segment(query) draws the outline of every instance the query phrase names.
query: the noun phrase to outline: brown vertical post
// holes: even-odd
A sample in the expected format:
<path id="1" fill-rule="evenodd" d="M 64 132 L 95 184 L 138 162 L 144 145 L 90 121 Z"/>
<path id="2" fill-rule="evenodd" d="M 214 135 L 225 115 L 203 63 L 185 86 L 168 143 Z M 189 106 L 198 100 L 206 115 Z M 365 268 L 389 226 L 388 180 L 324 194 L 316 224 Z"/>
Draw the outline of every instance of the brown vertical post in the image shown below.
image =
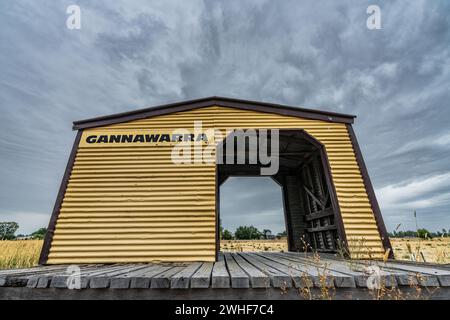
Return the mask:
<path id="1" fill-rule="evenodd" d="M 217 262 L 218 260 L 220 248 L 220 196 L 219 175 L 219 170 L 218 165 L 216 165 L 215 180 L 215 213 L 216 211 L 215 218 L 215 227 L 216 233 L 215 242 L 216 240 L 215 249 L 215 261 Z"/>
<path id="2" fill-rule="evenodd" d="M 55 229 L 56 224 L 64 197 L 65 191 L 66 191 L 70 176 L 76 156 L 76 155 L 83 130 L 81 128 L 77 133 L 66 167 L 65 171 L 59 190 L 52 213 L 47 230 L 45 237 L 39 260 L 39 264 L 42 265 L 47 263 L 49 252 Z"/>
<path id="3" fill-rule="evenodd" d="M 291 216 L 290 208 L 289 203 L 289 199 L 286 181 L 286 178 L 283 174 L 282 179 L 282 196 L 283 206 L 285 218 L 286 230 L 288 242 L 288 251 L 293 251 L 295 248 L 294 244 L 293 235 Z"/>
<path id="4" fill-rule="evenodd" d="M 347 127 L 358 165 L 360 169 L 363 180 L 375 218 L 376 223 L 380 234 L 384 249 L 385 250 L 390 250 L 389 254 L 389 258 L 394 259 L 392 248 L 387 232 L 381 213 L 375 194 L 365 163 L 363 159 L 361 150 L 358 143 L 356 136 L 352 127 L 353 126 L 347 123 Z"/>

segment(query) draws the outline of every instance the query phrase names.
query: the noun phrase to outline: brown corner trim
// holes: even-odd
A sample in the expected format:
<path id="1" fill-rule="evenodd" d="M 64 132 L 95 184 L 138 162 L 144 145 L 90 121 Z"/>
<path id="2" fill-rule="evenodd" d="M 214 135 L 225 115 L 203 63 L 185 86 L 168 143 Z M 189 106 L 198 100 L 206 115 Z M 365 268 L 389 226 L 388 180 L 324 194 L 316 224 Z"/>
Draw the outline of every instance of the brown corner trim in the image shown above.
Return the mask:
<path id="1" fill-rule="evenodd" d="M 47 230 L 45 237 L 39 260 L 39 264 L 43 265 L 47 263 L 48 258 L 57 220 L 64 197 L 65 192 L 67 187 L 75 159 L 82 133 L 83 130 L 79 130 L 77 133 L 70 155 L 68 161 L 62 181 L 59 190 L 52 213 Z"/>
<path id="2" fill-rule="evenodd" d="M 309 119 L 320 120 L 331 122 L 348 123 L 353 123 L 355 116 L 353 115 L 317 110 L 277 104 L 271 103 L 213 96 L 199 99 L 179 102 L 126 112 L 83 120 L 73 122 L 73 129 L 76 130 L 114 124 L 146 118 L 156 116 L 163 115 L 211 106 L 221 106 L 268 113 L 273 113 L 288 116 L 300 117 Z"/>
<path id="3" fill-rule="evenodd" d="M 383 245 L 385 251 L 389 249 L 389 258 L 392 259 L 394 258 L 392 247 L 387 232 L 376 197 L 370 178 L 368 171 L 363 158 L 362 153 L 357 140 L 356 135 L 351 124 L 347 124 L 347 128 L 356 157 L 357 162 L 360 169 L 365 187 L 368 194 L 370 203 L 374 214 L 378 230 L 380 234 Z"/>
<path id="4" fill-rule="evenodd" d="M 220 195 L 219 174 L 219 169 L 217 163 L 215 166 L 215 220 L 215 227 L 216 231 L 215 242 L 216 240 L 215 249 L 215 262 L 219 261 L 220 243 L 221 239 L 220 234 Z"/>

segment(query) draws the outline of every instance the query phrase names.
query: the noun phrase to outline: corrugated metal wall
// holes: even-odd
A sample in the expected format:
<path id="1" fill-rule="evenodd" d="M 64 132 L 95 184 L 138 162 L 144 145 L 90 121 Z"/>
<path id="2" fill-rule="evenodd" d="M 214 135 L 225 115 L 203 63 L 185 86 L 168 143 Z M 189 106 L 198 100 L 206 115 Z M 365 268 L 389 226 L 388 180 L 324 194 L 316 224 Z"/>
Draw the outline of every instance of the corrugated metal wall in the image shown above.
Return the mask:
<path id="1" fill-rule="evenodd" d="M 92 263 L 164 261 L 215 261 L 215 166 L 210 164 L 176 165 L 171 162 L 171 144 L 162 143 L 156 146 L 86 147 L 80 146 L 57 222 L 48 260 L 48 264 L 63 263 Z M 101 132 L 119 133 L 144 129 L 164 131 L 181 128 L 192 130 L 194 121 L 201 120 L 203 128 L 280 128 L 303 129 L 323 143 L 326 148 L 347 236 L 353 256 L 357 256 L 360 250 L 370 250 L 375 255 L 382 254 L 383 248 L 374 217 L 345 124 L 328 122 L 224 107 L 207 107 L 200 109 L 177 113 L 85 130 L 82 137 Z"/>

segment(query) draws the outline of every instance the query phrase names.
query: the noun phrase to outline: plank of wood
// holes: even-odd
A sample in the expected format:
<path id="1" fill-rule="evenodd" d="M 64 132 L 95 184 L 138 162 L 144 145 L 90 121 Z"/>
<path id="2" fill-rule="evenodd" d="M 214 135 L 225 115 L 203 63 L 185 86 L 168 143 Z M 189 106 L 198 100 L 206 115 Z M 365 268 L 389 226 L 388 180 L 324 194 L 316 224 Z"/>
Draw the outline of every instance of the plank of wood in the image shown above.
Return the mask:
<path id="1" fill-rule="evenodd" d="M 314 266 L 323 270 L 329 270 L 329 273 L 334 276 L 338 276 L 344 274 L 349 275 L 353 277 L 357 286 L 367 288 L 367 281 L 370 275 L 368 271 L 367 266 L 359 264 L 356 260 L 348 261 L 340 261 L 323 258 L 318 261 L 309 256 L 307 257 L 303 254 L 295 254 L 289 255 L 290 253 L 283 256 L 287 259 L 290 259 Z M 379 274 L 381 282 L 387 287 L 397 286 L 396 278 L 406 276 L 406 274 L 401 274 L 395 275 L 391 273 L 380 270 Z"/>
<path id="2" fill-rule="evenodd" d="M 351 263 L 353 265 L 360 264 L 361 266 L 366 267 L 369 265 L 375 265 L 379 266 L 382 270 L 382 272 L 387 272 L 391 274 L 395 275 L 398 284 L 404 286 L 413 286 L 417 285 L 433 287 L 439 286 L 440 282 L 437 275 L 431 274 L 420 273 L 421 270 L 414 270 L 406 268 L 404 269 L 400 269 L 392 268 L 389 263 L 385 263 L 380 261 L 366 260 L 352 260 Z M 350 263 L 350 261 L 339 258 L 331 256 L 327 256 L 327 259 L 336 260 L 342 263 Z M 400 262 L 398 263 L 406 266 L 416 267 L 420 267 L 421 265 L 408 264 L 404 264 Z M 443 269 L 434 268 L 438 270 L 442 270 Z M 427 268 L 431 266 L 423 266 Z M 392 262 L 396 261 L 389 261 Z"/>
<path id="3" fill-rule="evenodd" d="M 219 254 L 218 261 L 214 264 L 212 272 L 212 282 L 211 284 L 212 288 L 229 288 L 230 286 L 230 279 L 229 274 L 227 270 L 223 254 Z"/>
<path id="4" fill-rule="evenodd" d="M 292 279 L 296 288 L 301 288 L 319 286 L 320 288 L 320 275 L 314 270 L 303 265 L 304 266 L 297 265 L 290 261 L 277 257 L 270 256 L 264 253 L 265 254 L 252 253 L 256 256 L 258 256 L 260 262 L 264 263 L 289 275 Z M 326 287 L 333 287 L 333 281 L 327 278 L 325 278 L 326 283 L 325 284 Z"/>
<path id="5" fill-rule="evenodd" d="M 201 267 L 202 263 L 200 262 L 195 262 L 190 264 L 183 269 L 179 272 L 173 275 L 170 280 L 170 287 L 173 288 L 185 289 L 189 288 L 191 276 Z"/>
<path id="6" fill-rule="evenodd" d="M 157 268 L 151 270 L 147 270 L 146 272 L 139 276 L 132 277 L 131 280 L 130 284 L 130 288 L 135 289 L 148 289 L 150 286 L 151 281 L 152 277 L 153 277 L 166 271 L 172 268 L 174 266 L 170 265 L 158 265 Z"/>
<path id="7" fill-rule="evenodd" d="M 211 281 L 211 275 L 214 264 L 210 262 L 206 262 L 202 264 L 202 265 L 191 277 L 191 282 L 190 287 L 193 288 L 209 288 Z"/>
<path id="8" fill-rule="evenodd" d="M 287 252 L 286 255 L 296 260 L 322 268 L 326 268 L 333 271 L 353 276 L 357 287 L 367 288 L 367 281 L 371 275 L 370 270 L 367 265 L 362 264 L 357 260 L 340 260 L 321 257 L 324 256 L 330 257 L 328 254 L 324 255 L 320 254 L 320 261 L 314 260 L 312 255 L 307 255 L 291 252 Z M 397 277 L 403 281 L 403 277 L 407 274 L 395 274 L 379 269 L 379 279 L 384 286 L 389 287 L 394 287 L 398 285 Z"/>
<path id="9" fill-rule="evenodd" d="M 30 268 L 9 269 L 6 269 L 0 270 L 0 276 L 3 275 L 23 274 L 45 272 L 53 270 L 63 269 L 67 267 L 66 265 L 53 265 L 49 266 L 38 266 Z"/>
<path id="10" fill-rule="evenodd" d="M 30 278 L 44 274 L 52 271 L 54 272 L 58 271 L 65 270 L 65 266 L 59 266 L 51 268 L 44 267 L 40 268 L 33 268 L 33 270 L 27 269 L 15 269 L 10 272 L 6 272 L 0 275 L 0 286 L 8 286 L 21 287 L 26 286 Z"/>
<path id="11" fill-rule="evenodd" d="M 292 287 L 292 280 L 289 274 L 281 271 L 277 268 L 272 267 L 274 264 L 270 262 L 266 262 L 260 259 L 256 256 L 250 253 L 239 253 L 240 256 L 264 273 L 270 277 L 270 281 L 272 286 L 278 288 L 287 288 Z"/>
<path id="12" fill-rule="evenodd" d="M 316 197 L 311 190 L 309 190 L 304 184 L 303 186 L 304 190 L 310 195 L 313 200 L 314 201 L 318 204 L 323 207 L 325 207 L 325 203 Z"/>
<path id="13" fill-rule="evenodd" d="M 334 215 L 332 208 L 328 208 L 323 210 L 311 213 L 305 216 L 305 220 L 308 221 L 326 217 Z"/>
<path id="14" fill-rule="evenodd" d="M 146 267 L 145 265 L 128 265 L 130 266 L 125 266 L 124 268 L 114 271 L 108 272 L 98 275 L 93 276 L 89 276 L 89 288 L 97 289 L 102 288 L 108 288 L 112 277 L 115 276 L 127 274 L 134 271 L 142 269 Z"/>
<path id="15" fill-rule="evenodd" d="M 402 260 L 388 259 L 387 262 L 399 263 L 407 265 L 413 265 L 417 266 L 430 267 L 441 270 L 450 271 L 450 263 L 448 264 L 440 264 L 429 262 L 421 262 L 423 261 L 417 262 L 419 261 Z"/>
<path id="16" fill-rule="evenodd" d="M 439 286 L 439 281 L 437 277 L 432 275 L 420 274 L 407 271 L 390 268 L 384 262 L 379 266 L 380 261 L 368 260 L 352 260 L 344 259 L 333 254 L 321 253 L 320 256 L 322 261 L 329 263 L 334 267 L 337 264 L 352 269 L 356 269 L 366 274 L 362 277 L 356 277 L 357 283 L 358 286 L 365 287 L 368 277 L 367 270 L 368 266 L 377 264 L 381 269 L 380 275 L 381 277 L 381 281 L 388 287 L 393 285 L 408 286 L 414 286 L 418 285 L 425 286 Z M 311 258 L 311 253 L 307 253 L 308 258 Z M 395 276 L 396 285 L 393 280 Z M 290 252 L 288 254 L 296 254 Z"/>
<path id="17" fill-rule="evenodd" d="M 327 258 L 320 258 L 320 262 L 314 259 L 308 254 L 306 258 L 304 254 L 289 252 L 284 254 L 286 259 L 291 259 L 323 269 L 327 269 L 337 273 L 349 275 L 353 277 L 357 287 L 367 287 L 367 281 L 370 275 L 368 272 L 367 266 L 361 264 L 355 260 L 347 261 L 335 260 Z M 397 285 L 397 275 L 385 271 L 380 270 L 379 274 L 381 283 L 388 287 L 398 286 Z"/>
<path id="18" fill-rule="evenodd" d="M 356 286 L 361 287 L 366 287 L 367 279 L 369 275 L 363 272 L 363 268 L 359 268 L 359 271 L 353 270 L 348 266 L 339 264 L 333 261 L 324 259 L 319 262 L 315 261 L 310 257 L 305 259 L 304 255 L 292 255 L 284 254 L 282 257 L 288 260 L 301 263 L 312 266 L 321 270 L 325 271 L 330 270 L 329 273 L 333 276 L 337 271 L 339 275 L 340 274 L 344 274 L 352 276 L 354 280 Z M 337 287 L 339 284 L 335 282 Z"/>
<path id="19" fill-rule="evenodd" d="M 65 268 L 61 270 L 60 269 L 56 270 L 50 270 L 45 273 L 40 274 L 31 276 L 28 280 L 27 285 L 28 288 L 47 288 L 50 286 L 52 278 L 55 276 L 60 276 L 67 275 L 67 267 L 69 266 L 65 266 Z M 81 267 L 80 265 L 80 270 L 83 274 L 83 272 L 87 272 L 92 270 L 96 270 L 101 266 L 97 265 L 82 265 Z"/>
<path id="20" fill-rule="evenodd" d="M 170 290 L 166 289 L 156 290 L 144 290 L 140 289 L 118 290 L 107 289 L 99 290 L 39 290 L 27 288 L 5 288 L 0 288 L 0 299 L 47 299 L 84 300 L 135 300 L 162 299 L 169 300 L 186 299 L 186 290 Z M 279 299 L 284 300 L 291 299 L 296 300 L 303 299 L 303 296 L 299 294 L 298 290 L 288 290 L 281 295 L 280 289 L 274 288 L 268 288 L 266 289 L 217 289 L 189 290 L 189 298 L 193 300 L 198 299 L 214 299 L 223 300 L 250 299 L 254 300 Z M 337 289 L 333 297 L 336 300 L 349 299 L 349 297 L 356 300 L 360 299 L 367 300 L 373 299 L 373 294 L 368 290 L 360 288 L 349 288 L 347 289 Z M 450 295 L 450 287 L 443 287 L 436 290 L 431 290 L 428 292 L 423 292 L 423 296 L 428 299 L 436 299 L 447 300 Z M 403 296 L 407 299 L 417 299 L 418 292 L 413 288 L 405 287 L 402 291 Z M 313 297 L 321 297 L 320 289 L 314 287 L 312 291 Z"/>
<path id="21" fill-rule="evenodd" d="M 27 286 L 28 282 L 29 282 L 30 278 L 39 278 L 39 275 L 33 274 L 15 274 L 11 275 L 4 275 L 0 276 L 0 287 L 23 287 Z M 37 279 L 36 282 L 37 284 Z"/>
<path id="22" fill-rule="evenodd" d="M 110 288 L 117 289 L 128 289 L 130 286 L 131 280 L 136 277 L 142 276 L 150 271 L 157 269 L 159 266 L 155 264 L 149 264 L 144 267 L 144 268 L 122 274 L 115 276 L 111 277 L 110 282 Z"/>
<path id="23" fill-rule="evenodd" d="M 331 270 L 325 266 L 318 266 L 306 263 L 301 260 L 296 260 L 289 257 L 285 255 L 277 253 L 268 253 L 266 255 L 268 259 L 272 259 L 280 263 L 298 270 L 303 274 L 302 278 L 303 282 L 299 284 L 302 288 L 306 285 L 305 280 L 310 276 L 313 282 L 316 287 L 334 287 L 332 286 L 347 288 L 352 288 L 356 287 L 355 278 L 351 275 L 347 274 L 333 270 Z"/>
<path id="24" fill-rule="evenodd" d="M 152 278 L 151 279 L 150 288 L 170 288 L 171 278 L 174 275 L 184 269 L 184 267 L 172 267 L 172 268 L 157 275 Z"/>
<path id="25" fill-rule="evenodd" d="M 270 277 L 268 276 L 264 273 L 237 254 L 236 253 L 232 253 L 232 255 L 234 259 L 241 268 L 249 275 L 252 288 L 269 288 L 270 286 L 271 280 L 270 282 Z"/>
<path id="26" fill-rule="evenodd" d="M 227 268 L 230 276 L 231 282 L 231 287 L 234 288 L 249 288 L 249 278 L 248 276 L 235 261 L 230 253 L 224 253 L 224 256 Z"/>
<path id="27" fill-rule="evenodd" d="M 426 266 L 422 266 L 406 264 L 390 262 L 373 262 L 381 268 L 385 270 L 400 271 L 405 271 L 416 276 L 417 280 L 421 286 L 430 286 L 434 287 L 441 286 L 446 287 L 450 286 L 450 271 L 435 268 Z"/>
<path id="28" fill-rule="evenodd" d="M 333 230 L 337 229 L 337 226 L 333 225 L 329 225 L 327 226 L 321 226 L 319 227 L 307 228 L 308 233 L 309 232 L 317 232 Z"/>
<path id="29" fill-rule="evenodd" d="M 81 289 L 84 289 L 88 287 L 89 280 L 91 276 L 101 275 L 102 274 L 109 271 L 119 270 L 125 267 L 122 265 L 114 264 L 112 265 L 104 265 L 100 267 L 96 268 L 92 270 L 85 271 L 81 267 L 80 282 Z M 67 274 L 57 275 L 52 277 L 50 284 L 50 288 L 68 288 L 68 282 L 72 276 Z"/>
<path id="30" fill-rule="evenodd" d="M 0 287 L 24 287 L 27 285 L 28 281 L 31 276 L 29 275 L 19 275 L 15 276 L 5 276 L 1 278 L 0 279 Z"/>
<path id="31" fill-rule="evenodd" d="M 352 269 L 358 268 L 361 272 L 366 272 L 366 277 L 358 280 L 358 286 L 365 286 L 364 284 L 368 276 L 366 271 L 369 266 L 377 266 L 381 269 L 380 274 L 383 282 L 387 286 L 397 285 L 406 286 L 413 286 L 418 285 L 430 287 L 435 287 L 441 285 L 437 275 L 431 274 L 420 273 L 421 270 L 416 269 L 416 270 L 397 268 L 392 268 L 389 263 L 373 260 L 348 260 L 339 258 L 332 255 L 324 254 L 320 254 L 322 261 L 331 262 L 331 266 L 333 266 L 337 263 L 349 267 L 350 265 Z M 414 268 L 419 266 L 412 264 L 404 264 Z M 437 270 L 446 272 L 445 270 L 437 269 Z M 399 264 L 404 265 L 400 261 Z M 294 254 L 293 252 L 288 254 Z M 425 266 L 426 268 L 431 266 Z M 394 282 L 394 277 L 396 281 Z"/>

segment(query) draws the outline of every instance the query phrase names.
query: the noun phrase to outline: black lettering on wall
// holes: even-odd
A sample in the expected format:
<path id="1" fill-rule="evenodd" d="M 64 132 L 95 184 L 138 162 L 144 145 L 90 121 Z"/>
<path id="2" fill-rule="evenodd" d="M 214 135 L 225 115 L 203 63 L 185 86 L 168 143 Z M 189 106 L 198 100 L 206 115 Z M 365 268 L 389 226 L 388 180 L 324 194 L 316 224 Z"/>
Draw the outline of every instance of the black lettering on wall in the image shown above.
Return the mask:
<path id="1" fill-rule="evenodd" d="M 99 136 L 99 137 L 97 141 L 97 143 L 108 143 L 108 136 L 106 135 L 103 135 Z"/>
<path id="2" fill-rule="evenodd" d="M 202 133 L 198 135 L 197 140 L 198 141 L 208 141 L 207 135 L 204 133 Z"/>
<path id="3" fill-rule="evenodd" d="M 132 142 L 133 140 L 133 135 L 122 135 L 121 141 L 122 143 L 127 142 Z"/>
<path id="4" fill-rule="evenodd" d="M 121 139 L 121 135 L 111 135 L 109 139 L 109 142 L 112 143 L 120 143 Z"/>
<path id="5" fill-rule="evenodd" d="M 158 134 L 150 134 L 152 135 L 146 134 L 145 136 L 146 142 L 158 142 L 159 138 L 160 135 Z"/>
<path id="6" fill-rule="evenodd" d="M 95 143 L 97 138 L 97 136 L 95 135 L 91 135 L 93 136 L 89 136 L 86 138 L 86 142 L 89 143 Z"/>
<path id="7" fill-rule="evenodd" d="M 160 138 L 159 142 L 170 142 L 170 135 L 168 134 L 162 134 Z"/>
<path id="8" fill-rule="evenodd" d="M 172 142 L 178 142 L 183 141 L 183 135 L 181 134 L 173 134 L 172 137 Z"/>
<path id="9" fill-rule="evenodd" d="M 144 140 L 144 136 L 142 135 L 136 135 L 134 138 L 133 143 L 140 142 L 145 142 Z"/>

